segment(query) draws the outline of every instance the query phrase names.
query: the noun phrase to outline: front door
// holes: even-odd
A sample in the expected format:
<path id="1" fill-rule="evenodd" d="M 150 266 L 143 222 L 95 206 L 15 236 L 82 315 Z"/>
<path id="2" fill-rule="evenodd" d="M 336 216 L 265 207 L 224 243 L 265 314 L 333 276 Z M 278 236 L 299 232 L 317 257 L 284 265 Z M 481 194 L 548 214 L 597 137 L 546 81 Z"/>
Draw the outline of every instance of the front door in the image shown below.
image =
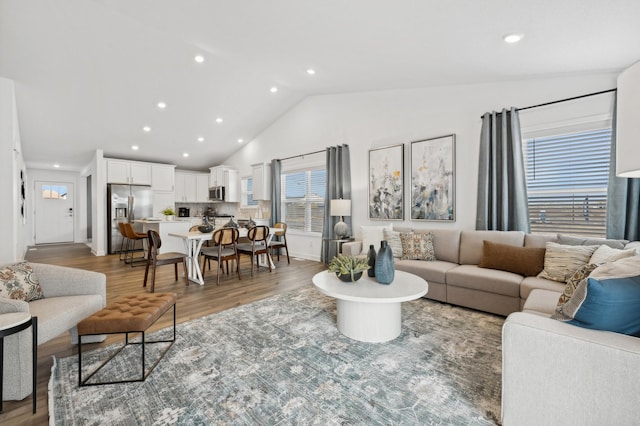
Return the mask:
<path id="1" fill-rule="evenodd" d="M 73 183 L 63 182 L 54 182 L 36 181 L 34 194 L 35 202 L 35 244 L 55 243 L 74 242 L 74 187 Z"/>

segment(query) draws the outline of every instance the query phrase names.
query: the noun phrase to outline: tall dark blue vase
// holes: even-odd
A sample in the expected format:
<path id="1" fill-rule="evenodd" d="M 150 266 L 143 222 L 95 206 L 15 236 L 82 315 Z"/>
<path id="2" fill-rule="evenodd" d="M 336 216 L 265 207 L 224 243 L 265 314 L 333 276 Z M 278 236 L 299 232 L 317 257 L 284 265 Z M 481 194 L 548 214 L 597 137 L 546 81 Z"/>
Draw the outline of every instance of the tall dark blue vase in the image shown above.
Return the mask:
<path id="1" fill-rule="evenodd" d="M 388 245 L 386 240 L 381 240 L 381 246 L 377 254 L 375 266 L 375 274 L 377 281 L 381 284 L 389 284 L 394 280 L 395 268 L 392 250 Z"/>
<path id="2" fill-rule="evenodd" d="M 367 271 L 368 276 L 371 277 L 375 277 L 376 252 L 374 247 L 375 246 L 371 244 L 368 251 L 367 258 L 368 264 L 370 268 Z"/>

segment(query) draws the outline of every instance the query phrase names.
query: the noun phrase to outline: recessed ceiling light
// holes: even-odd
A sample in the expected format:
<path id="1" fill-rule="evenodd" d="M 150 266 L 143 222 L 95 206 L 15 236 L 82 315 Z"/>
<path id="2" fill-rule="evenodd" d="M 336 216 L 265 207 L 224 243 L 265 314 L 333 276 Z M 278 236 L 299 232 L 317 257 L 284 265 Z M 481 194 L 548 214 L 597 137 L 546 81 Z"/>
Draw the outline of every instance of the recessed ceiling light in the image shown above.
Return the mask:
<path id="1" fill-rule="evenodd" d="M 157 103 L 158 108 L 162 109 L 166 108 L 167 104 L 166 103 L 161 101 Z"/>
<path id="2" fill-rule="evenodd" d="M 241 138 L 240 138 L 236 141 L 239 143 L 243 143 L 245 141 Z"/>
<path id="3" fill-rule="evenodd" d="M 147 126 L 145 126 L 141 129 L 145 132 L 149 132 L 151 131 L 151 127 Z"/>
<path id="4" fill-rule="evenodd" d="M 219 117 L 214 121 L 219 124 L 223 122 L 223 118 Z"/>
<path id="5" fill-rule="evenodd" d="M 508 34 L 503 37 L 503 40 L 508 43 L 516 43 L 522 40 L 523 36 L 523 34 Z"/>
<path id="6" fill-rule="evenodd" d="M 131 148 L 133 150 L 138 150 L 139 148 L 140 147 L 136 145 L 132 145 Z"/>
<path id="7" fill-rule="evenodd" d="M 316 73 L 314 69 L 308 69 L 306 70 L 307 74 L 311 75 L 315 75 L 315 73 Z"/>
<path id="8" fill-rule="evenodd" d="M 198 63 L 203 63 L 205 59 L 202 55 L 196 55 L 194 58 L 194 60 Z"/>
<path id="9" fill-rule="evenodd" d="M 54 164 L 53 167 L 56 168 L 60 168 L 60 165 L 58 164 Z"/>
<path id="10" fill-rule="evenodd" d="M 270 88 L 270 92 L 272 93 L 276 93 L 278 90 L 278 88 L 274 86 Z"/>
<path id="11" fill-rule="evenodd" d="M 187 152 L 183 153 L 183 157 L 186 157 L 184 158 L 189 157 L 189 153 L 185 153 Z"/>
<path id="12" fill-rule="evenodd" d="M 204 137 L 198 137 L 197 140 L 198 142 L 202 142 L 204 141 Z"/>

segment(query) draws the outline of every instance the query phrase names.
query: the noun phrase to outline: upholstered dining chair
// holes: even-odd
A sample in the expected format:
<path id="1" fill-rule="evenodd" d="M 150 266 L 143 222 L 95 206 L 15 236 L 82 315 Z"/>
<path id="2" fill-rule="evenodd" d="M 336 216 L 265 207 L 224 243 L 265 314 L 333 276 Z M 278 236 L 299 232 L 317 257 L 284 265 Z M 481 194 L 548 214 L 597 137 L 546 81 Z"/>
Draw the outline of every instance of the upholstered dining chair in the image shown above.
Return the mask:
<path id="1" fill-rule="evenodd" d="M 271 250 L 271 256 L 273 259 L 274 250 L 277 250 L 277 258 L 279 262 L 280 256 L 280 252 L 282 248 L 286 251 L 287 261 L 290 265 L 290 260 L 289 256 L 287 243 L 286 236 L 287 227 L 286 223 L 279 222 L 274 224 L 273 228 L 277 229 L 274 234 L 272 241 L 269 243 L 269 247 Z"/>
<path id="2" fill-rule="evenodd" d="M 238 244 L 238 252 L 248 254 L 251 256 L 251 274 L 253 277 L 254 261 L 255 258 L 255 264 L 259 267 L 258 259 L 260 255 L 266 255 L 268 258 L 266 262 L 270 272 L 272 271 L 269 253 L 269 248 L 267 241 L 269 234 L 269 226 L 256 226 L 248 230 L 247 238 L 249 239 L 249 243 Z"/>
<path id="3" fill-rule="evenodd" d="M 222 262 L 226 262 L 227 274 L 229 274 L 228 260 L 236 260 L 236 270 L 238 275 L 238 279 L 241 279 L 239 264 L 240 260 L 239 253 L 237 249 L 237 244 L 239 232 L 234 228 L 222 228 L 214 231 L 212 239 L 213 246 L 202 249 L 201 253 L 204 257 L 202 265 L 202 273 L 203 279 L 205 274 L 205 266 L 208 261 L 214 260 L 218 262 L 217 273 L 217 285 L 219 285 L 220 279 L 220 270 L 224 267 Z"/>
<path id="4" fill-rule="evenodd" d="M 136 250 L 135 246 L 137 241 L 141 241 L 142 247 L 138 250 L 144 252 L 144 242 L 147 238 L 147 234 L 143 233 L 136 232 L 131 224 L 127 222 L 123 222 L 122 227 L 124 231 L 128 241 L 128 247 L 126 248 L 125 259 L 125 263 L 130 264 L 130 266 L 140 266 L 146 263 L 144 256 L 137 258 L 133 257 Z"/>
<path id="5" fill-rule="evenodd" d="M 187 267 L 186 254 L 177 252 L 159 253 L 159 250 L 162 244 L 160 236 L 155 230 L 148 230 L 148 252 L 147 261 L 144 278 L 143 287 L 146 287 L 148 278 L 149 269 L 151 269 L 151 282 L 150 291 L 152 294 L 155 290 L 155 284 L 156 270 L 157 266 L 172 264 L 174 265 L 175 280 L 178 281 L 178 263 L 183 263 L 185 285 L 189 286 Z"/>

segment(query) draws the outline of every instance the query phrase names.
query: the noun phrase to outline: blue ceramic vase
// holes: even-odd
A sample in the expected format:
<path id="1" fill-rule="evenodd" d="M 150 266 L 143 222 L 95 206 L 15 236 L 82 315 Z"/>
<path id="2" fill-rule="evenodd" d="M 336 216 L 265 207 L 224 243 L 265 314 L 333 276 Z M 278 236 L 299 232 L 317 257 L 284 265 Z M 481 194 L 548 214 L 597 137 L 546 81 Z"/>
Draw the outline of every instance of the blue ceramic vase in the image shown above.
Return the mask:
<path id="1" fill-rule="evenodd" d="M 370 245 L 367 257 L 368 264 L 370 268 L 367 271 L 368 276 L 371 277 L 375 277 L 376 252 L 374 246 L 375 245 Z"/>
<path id="2" fill-rule="evenodd" d="M 389 284 L 394 280 L 395 268 L 392 250 L 388 245 L 386 240 L 382 240 L 381 245 L 376 257 L 375 268 L 375 277 L 380 284 Z"/>

